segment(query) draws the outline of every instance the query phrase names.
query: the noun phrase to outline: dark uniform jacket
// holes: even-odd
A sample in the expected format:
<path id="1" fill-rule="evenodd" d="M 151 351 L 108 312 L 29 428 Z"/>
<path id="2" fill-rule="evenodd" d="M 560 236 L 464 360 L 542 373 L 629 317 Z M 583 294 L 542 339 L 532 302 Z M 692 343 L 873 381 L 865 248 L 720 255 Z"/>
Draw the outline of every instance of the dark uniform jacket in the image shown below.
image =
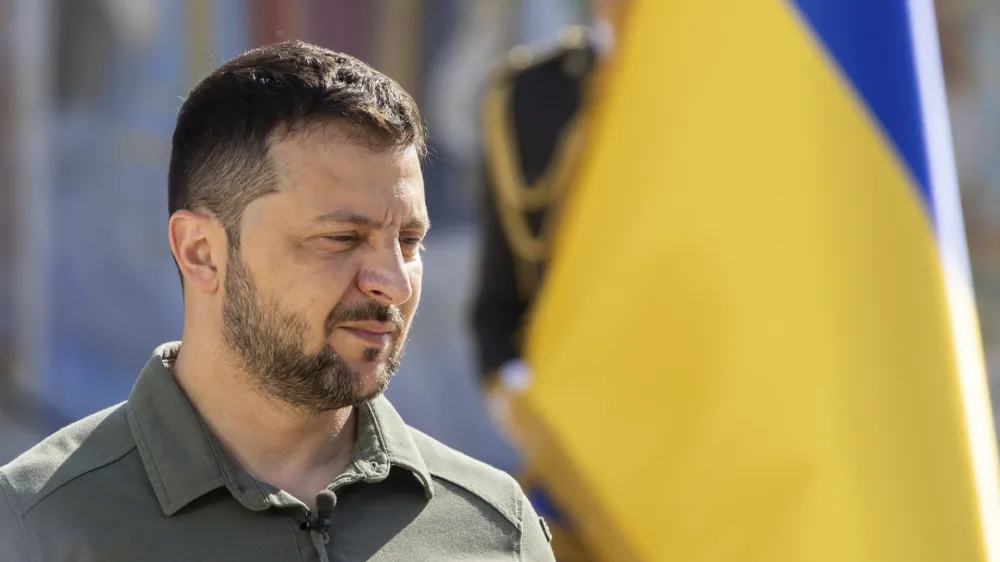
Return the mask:
<path id="1" fill-rule="evenodd" d="M 571 185 L 583 145 L 583 116 L 596 58 L 596 49 L 585 27 L 573 27 L 564 32 L 557 48 L 540 52 L 521 47 L 514 50 L 489 89 L 485 103 L 482 210 L 481 259 L 472 317 L 480 372 L 487 384 L 504 363 L 521 357 L 522 330 L 542 280 L 558 213 Z"/>

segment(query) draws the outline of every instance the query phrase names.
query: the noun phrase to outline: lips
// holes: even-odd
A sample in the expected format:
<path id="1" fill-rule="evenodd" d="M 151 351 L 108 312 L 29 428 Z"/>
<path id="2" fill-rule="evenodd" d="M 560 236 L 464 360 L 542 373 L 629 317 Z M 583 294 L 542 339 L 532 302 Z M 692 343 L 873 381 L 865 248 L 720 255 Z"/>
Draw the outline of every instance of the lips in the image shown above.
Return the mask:
<path id="1" fill-rule="evenodd" d="M 387 345 L 391 342 L 394 329 L 392 325 L 375 322 L 363 322 L 339 326 L 338 328 L 350 334 L 363 342 L 368 346 L 377 347 L 383 347 Z"/>

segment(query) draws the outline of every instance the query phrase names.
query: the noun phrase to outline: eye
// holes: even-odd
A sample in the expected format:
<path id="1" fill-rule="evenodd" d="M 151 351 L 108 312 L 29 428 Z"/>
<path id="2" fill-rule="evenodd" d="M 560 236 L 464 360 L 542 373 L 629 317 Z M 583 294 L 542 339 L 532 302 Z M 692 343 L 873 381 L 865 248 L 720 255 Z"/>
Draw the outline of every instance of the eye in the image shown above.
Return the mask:
<path id="1" fill-rule="evenodd" d="M 339 243 L 352 243 L 358 241 L 358 237 L 353 234 L 341 234 L 337 235 L 325 236 L 326 239 Z"/>
<path id="2" fill-rule="evenodd" d="M 357 233 L 352 232 L 350 233 L 343 233 L 339 234 L 325 235 L 319 238 L 322 242 L 319 247 L 324 251 L 338 253 L 344 251 L 348 251 L 359 245 L 361 239 Z"/>
<path id="3" fill-rule="evenodd" d="M 404 237 L 400 239 L 402 245 L 407 247 L 414 248 L 418 247 L 422 248 L 421 239 L 420 237 Z"/>

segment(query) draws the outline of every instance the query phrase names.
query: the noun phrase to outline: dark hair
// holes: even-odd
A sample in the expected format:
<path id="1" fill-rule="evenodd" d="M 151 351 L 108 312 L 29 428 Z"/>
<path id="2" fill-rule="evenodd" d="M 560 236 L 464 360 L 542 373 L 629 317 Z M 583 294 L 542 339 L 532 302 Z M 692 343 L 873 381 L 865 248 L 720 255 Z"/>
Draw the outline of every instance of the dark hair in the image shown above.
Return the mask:
<path id="1" fill-rule="evenodd" d="M 168 176 L 168 204 L 170 215 L 181 209 L 208 209 L 225 228 L 231 247 L 238 247 L 240 218 L 247 204 L 277 189 L 277 180 L 268 153 L 270 142 L 307 129 L 334 123 L 346 125 L 347 134 L 375 150 L 415 146 L 422 157 L 425 151 L 423 126 L 416 103 L 396 82 L 353 57 L 299 41 L 291 41 L 256 48 L 224 64 L 196 86 L 180 108 L 173 137 Z"/>

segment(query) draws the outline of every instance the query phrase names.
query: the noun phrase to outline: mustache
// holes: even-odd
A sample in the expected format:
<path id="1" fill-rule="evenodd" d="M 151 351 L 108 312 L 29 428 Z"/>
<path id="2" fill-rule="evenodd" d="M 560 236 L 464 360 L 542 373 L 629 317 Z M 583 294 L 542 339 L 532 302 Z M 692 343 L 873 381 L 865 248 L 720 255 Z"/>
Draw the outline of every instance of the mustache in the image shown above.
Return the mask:
<path id="1" fill-rule="evenodd" d="M 372 321 L 393 324 L 394 332 L 398 334 L 402 331 L 404 323 L 403 316 L 399 308 L 393 305 L 384 306 L 373 300 L 366 300 L 361 302 L 348 304 L 344 303 L 338 304 L 330 314 L 327 321 L 327 333 L 332 333 L 334 327 L 338 324 L 346 322 Z"/>

